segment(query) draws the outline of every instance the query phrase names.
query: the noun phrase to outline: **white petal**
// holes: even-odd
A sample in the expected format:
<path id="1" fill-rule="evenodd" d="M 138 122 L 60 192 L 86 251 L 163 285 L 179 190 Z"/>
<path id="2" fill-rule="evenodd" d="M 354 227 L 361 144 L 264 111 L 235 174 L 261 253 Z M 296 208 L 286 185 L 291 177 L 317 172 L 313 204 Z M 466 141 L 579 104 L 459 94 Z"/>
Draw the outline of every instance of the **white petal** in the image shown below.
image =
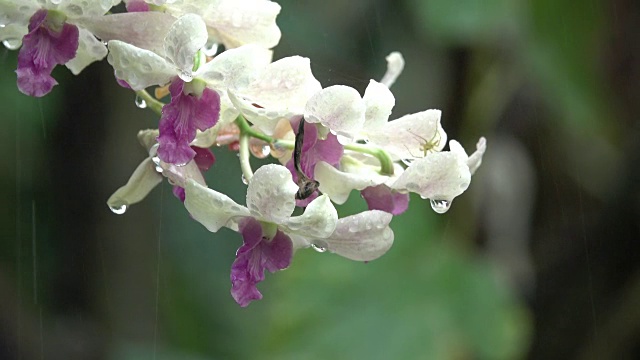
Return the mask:
<path id="1" fill-rule="evenodd" d="M 136 169 L 127 183 L 112 194 L 106 203 L 112 208 L 120 208 L 134 204 L 144 199 L 152 189 L 162 181 L 162 176 L 155 169 L 155 165 L 150 158 L 146 158 Z"/>
<path id="2" fill-rule="evenodd" d="M 153 145 L 157 144 L 157 138 L 159 135 L 158 129 L 146 129 L 144 130 L 140 130 L 137 135 L 137 138 L 140 144 L 148 151 L 152 148 Z M 151 155 L 155 157 L 155 154 Z"/>
<path id="3" fill-rule="evenodd" d="M 75 19 L 74 23 L 79 25 L 87 29 L 104 42 L 114 40 L 119 40 L 143 49 L 150 50 L 161 56 L 164 56 L 163 40 L 171 26 L 176 20 L 173 16 L 159 12 L 152 11 L 148 12 L 138 12 L 114 14 L 96 17 Z"/>
<path id="4" fill-rule="evenodd" d="M 80 17 L 101 16 L 108 12 L 112 7 L 114 3 L 110 0 L 95 0 L 91 1 L 83 0 L 65 0 L 56 2 L 60 5 L 49 5 L 48 8 L 57 10 L 62 12 L 71 19 Z M 50 4 L 54 1 L 48 0 Z"/>
<path id="5" fill-rule="evenodd" d="M 305 106 L 310 97 L 323 88 L 311 73 L 310 62 L 308 58 L 297 56 L 293 56 L 278 60 L 268 65 L 259 76 L 242 94 L 265 109 L 279 109 L 298 114 L 303 114 Z"/>
<path id="6" fill-rule="evenodd" d="M 264 133 L 268 135 L 273 135 L 274 132 L 279 120 L 283 118 L 292 118 L 297 115 L 286 110 L 275 110 L 255 107 L 252 101 L 239 97 L 230 90 L 228 90 L 228 96 L 234 107 L 240 111 L 245 118 Z"/>
<path id="7" fill-rule="evenodd" d="M 388 87 L 371 79 L 369 84 L 365 91 L 363 98 L 366 108 L 365 122 L 364 127 L 366 131 L 370 131 L 378 129 L 387 123 L 392 110 L 395 105 L 395 99 Z"/>
<path id="8" fill-rule="evenodd" d="M 404 68 L 405 62 L 400 52 L 393 52 L 386 57 L 387 65 L 387 70 L 380 82 L 386 86 L 390 88 L 395 82 L 397 78 L 402 72 Z"/>
<path id="9" fill-rule="evenodd" d="M 341 171 L 323 161 L 321 161 L 316 164 L 314 172 L 315 179 L 319 182 L 319 190 L 330 197 L 332 201 L 338 204 L 342 204 L 346 202 L 352 190 L 361 190 L 367 187 L 379 185 L 385 183 L 388 177 L 377 174 L 372 171 L 353 173 Z"/>
<path id="10" fill-rule="evenodd" d="M 407 115 L 387 123 L 378 130 L 370 131 L 366 131 L 366 135 L 371 143 L 384 148 L 391 155 L 394 160 L 405 159 L 421 158 L 430 153 L 442 150 L 446 144 L 447 136 L 440 124 L 441 110 L 427 110 L 421 112 Z"/>
<path id="11" fill-rule="evenodd" d="M 29 20 L 33 15 L 41 6 L 33 0 L 29 1 L 21 0 L 2 0 L 0 3 L 0 24 L 7 26 L 11 24 L 17 24 L 27 26 L 29 22 Z"/>
<path id="12" fill-rule="evenodd" d="M 248 209 L 239 205 L 227 196 L 200 184 L 193 180 L 191 180 L 186 183 L 185 192 L 186 196 L 184 204 L 186 208 L 194 219 L 199 222 L 212 232 L 217 232 L 221 227 L 226 226 L 235 230 L 238 228 L 233 218 L 250 216 Z"/>
<path id="13" fill-rule="evenodd" d="M 483 137 L 481 137 L 478 142 L 476 146 L 476 150 L 468 159 L 467 163 L 469 167 L 471 175 L 473 175 L 482 163 L 482 159 L 484 154 L 486 150 L 486 139 Z"/>
<path id="14" fill-rule="evenodd" d="M 392 218 L 391 214 L 383 211 L 375 210 L 367 211 L 351 216 L 339 219 L 335 232 L 330 236 L 324 240 L 326 244 L 326 248 L 330 251 L 347 258 L 358 261 L 371 261 L 381 256 L 389 250 L 393 243 L 394 239 L 393 231 L 388 226 Z M 322 243 L 313 242 L 318 246 L 322 246 Z"/>
<path id="15" fill-rule="evenodd" d="M 179 68 L 182 72 L 191 76 L 194 64 L 194 59 L 198 50 L 200 50 L 206 44 L 208 37 L 206 26 L 201 17 L 195 14 L 187 14 L 178 19 L 171 27 L 164 40 L 164 48 L 166 57 L 172 61 L 175 66 Z"/>
<path id="16" fill-rule="evenodd" d="M 391 187 L 396 190 L 401 191 L 408 191 L 418 193 L 421 197 L 436 200 L 446 200 L 450 202 L 457 196 L 461 194 L 468 188 L 471 179 L 471 175 L 466 161 L 466 157 L 456 153 L 447 151 L 430 154 L 424 158 L 414 161 L 397 180 Z"/>
<path id="17" fill-rule="evenodd" d="M 152 52 L 144 49 L 141 49 L 118 40 L 113 40 L 108 43 L 109 50 L 108 61 L 115 69 L 115 76 L 119 79 L 126 81 L 133 90 L 141 90 L 152 85 L 162 85 L 168 83 L 172 78 L 176 76 L 176 69 L 163 58 Z"/>
<path id="18" fill-rule="evenodd" d="M 310 237 L 325 238 L 332 234 L 336 227 L 338 219 L 338 215 L 336 210 L 326 194 L 321 196 L 313 200 L 306 208 L 303 215 L 290 218 L 280 225 L 286 228 L 286 232 L 298 235 L 302 237 Z"/>
<path id="19" fill-rule="evenodd" d="M 353 138 L 354 134 L 360 131 L 365 119 L 365 106 L 364 102 L 356 90 L 347 86 L 337 85 L 323 89 L 315 94 L 307 103 L 304 115 L 306 121 L 312 123 L 320 123 L 329 128 L 337 134 L 349 138 Z"/>
<path id="20" fill-rule="evenodd" d="M 239 48 L 228 50 L 218 55 L 212 60 L 204 65 L 198 70 L 197 77 L 206 81 L 212 88 L 219 89 L 225 89 L 231 87 L 238 89 L 245 89 L 271 61 L 272 52 L 255 45 L 247 45 Z"/>
<path id="21" fill-rule="evenodd" d="M 265 48 L 271 48 L 278 44 L 281 34 L 275 20 L 280 11 L 280 6 L 276 3 L 264 0 L 247 0 L 243 1 L 231 0 L 219 0 L 217 4 L 208 8 L 203 17 L 208 26 L 214 30 L 216 38 L 228 48 L 233 48 L 248 44 L 256 44 Z"/>
<path id="22" fill-rule="evenodd" d="M 295 195 L 299 188 L 292 180 L 292 176 L 289 170 L 282 165 L 268 164 L 259 168 L 254 174 L 248 186 L 246 202 L 252 216 L 260 220 L 278 224 L 284 223 L 290 216 L 293 212 L 295 207 Z"/>
<path id="23" fill-rule="evenodd" d="M 93 62 L 101 60 L 107 55 L 107 48 L 103 43 L 96 39 L 92 33 L 83 28 L 79 28 L 79 45 L 75 57 L 64 65 L 70 69 L 73 74 L 77 75 L 87 66 Z"/>
<path id="24" fill-rule="evenodd" d="M 8 41 L 12 43 L 11 50 L 14 50 L 20 47 L 22 42 L 22 38 L 28 33 L 28 28 L 26 25 L 18 23 L 12 23 L 0 28 L 0 41 Z"/>
<path id="25" fill-rule="evenodd" d="M 202 185 L 206 186 L 202 173 L 193 159 L 187 164 L 183 166 L 177 166 L 173 164 L 166 163 L 161 161 L 160 164 L 163 170 L 163 175 L 169 179 L 172 184 L 185 188 L 186 184 L 189 180 L 193 180 Z"/>

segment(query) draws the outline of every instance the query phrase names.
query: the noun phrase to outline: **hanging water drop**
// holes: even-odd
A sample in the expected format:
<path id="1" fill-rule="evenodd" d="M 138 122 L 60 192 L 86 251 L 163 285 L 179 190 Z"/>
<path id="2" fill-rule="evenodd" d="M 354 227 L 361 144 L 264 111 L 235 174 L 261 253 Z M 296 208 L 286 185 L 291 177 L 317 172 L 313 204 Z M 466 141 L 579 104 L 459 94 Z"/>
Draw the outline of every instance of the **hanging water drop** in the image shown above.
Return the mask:
<path id="1" fill-rule="evenodd" d="M 138 108 L 143 109 L 147 107 L 147 104 L 145 100 L 141 97 L 137 95 L 136 94 L 135 103 L 135 104 Z"/>
<path id="2" fill-rule="evenodd" d="M 1 42 L 7 49 L 11 50 L 15 50 L 19 49 L 22 43 L 21 39 L 7 39 Z"/>
<path id="3" fill-rule="evenodd" d="M 114 214 L 121 215 L 125 213 L 127 209 L 127 205 L 126 204 L 125 204 L 118 205 L 110 205 L 109 207 L 110 209 Z"/>
<path id="4" fill-rule="evenodd" d="M 262 156 L 265 157 L 269 156 L 271 150 L 269 145 L 264 145 L 261 150 Z"/>
<path id="5" fill-rule="evenodd" d="M 312 243 L 311 246 L 316 252 L 323 253 L 327 251 L 327 247 L 322 245 L 324 245 L 325 244 L 320 244 Z"/>
<path id="6" fill-rule="evenodd" d="M 249 183 L 249 182 L 246 178 L 244 174 L 242 174 L 241 179 L 242 183 L 246 185 L 250 184 Z"/>
<path id="7" fill-rule="evenodd" d="M 446 213 L 449 209 L 451 205 L 451 201 L 445 200 L 430 199 L 430 203 L 432 208 L 436 213 L 441 214 Z"/>

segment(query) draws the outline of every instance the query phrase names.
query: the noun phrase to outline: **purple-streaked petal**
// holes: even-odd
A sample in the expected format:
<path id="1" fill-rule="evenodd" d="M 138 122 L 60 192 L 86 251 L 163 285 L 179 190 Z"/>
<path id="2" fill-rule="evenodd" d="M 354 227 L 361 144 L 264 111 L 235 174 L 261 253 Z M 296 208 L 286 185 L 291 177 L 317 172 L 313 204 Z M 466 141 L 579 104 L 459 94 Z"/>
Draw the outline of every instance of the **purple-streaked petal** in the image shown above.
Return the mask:
<path id="1" fill-rule="evenodd" d="M 395 215 L 399 215 L 407 210 L 409 201 L 409 195 L 400 193 L 391 189 L 385 184 L 366 188 L 361 191 L 361 195 L 367 203 L 370 210 L 381 210 Z"/>
<path id="2" fill-rule="evenodd" d="M 183 90 L 185 83 L 179 79 L 175 79 L 170 87 L 171 97 L 171 102 L 163 107 L 159 128 L 160 134 L 158 138 L 159 145 L 158 154 L 162 161 L 174 164 L 186 164 L 197 154 L 189 145 L 196 135 L 196 130 L 204 131 L 215 125 L 218 119 L 220 110 L 220 97 L 216 91 L 206 88 L 200 97 L 190 94 L 184 94 Z"/>
<path id="3" fill-rule="evenodd" d="M 190 146 L 195 152 L 194 160 L 198 167 L 202 172 L 209 170 L 211 166 L 215 163 L 215 156 L 212 151 L 208 148 L 203 148 L 195 146 Z"/>
<path id="4" fill-rule="evenodd" d="M 150 9 L 149 5 L 142 0 L 135 0 L 131 1 L 126 2 L 126 8 L 128 12 L 145 12 L 150 10 Z"/>
<path id="5" fill-rule="evenodd" d="M 246 200 L 247 206 L 255 218 L 265 221 L 277 224 L 282 224 L 290 217 L 295 208 L 295 195 L 299 188 L 293 181 L 291 174 L 284 166 L 272 164 L 267 164 L 259 168 L 254 174 L 248 186 Z"/>
<path id="6" fill-rule="evenodd" d="M 239 225 L 239 230 L 243 237 L 244 244 L 236 252 L 236 259 L 232 265 L 230 278 L 232 285 L 231 293 L 236 302 L 243 307 L 248 306 L 251 301 L 261 299 L 262 295 L 255 285 L 265 279 L 264 271 L 267 270 L 273 273 L 286 268 L 290 265 L 293 252 L 292 240 L 286 235 L 278 230 L 274 238 L 270 239 L 263 237 L 262 225 L 254 218 L 244 218 Z"/>
<path id="7" fill-rule="evenodd" d="M 175 197 L 179 199 L 180 201 L 184 203 L 186 197 L 185 190 L 185 189 L 179 186 L 175 185 L 174 185 L 172 189 L 172 191 Z"/>
<path id="8" fill-rule="evenodd" d="M 45 21 L 49 12 L 45 10 L 39 10 L 31 17 L 29 25 L 29 33 L 23 39 L 23 44 L 18 56 L 18 67 L 16 71 L 18 78 L 18 86 L 21 92 L 27 95 L 39 97 L 46 95 L 57 82 L 50 76 L 51 72 L 56 65 L 65 63 L 75 56 L 78 45 L 79 30 L 75 25 L 64 23 L 58 31 L 48 28 Z"/>
<path id="9" fill-rule="evenodd" d="M 314 178 L 314 172 L 315 166 L 319 161 L 323 161 L 333 166 L 337 166 L 344 152 L 344 146 L 339 143 L 336 135 L 329 133 L 324 141 L 318 138 L 318 130 L 317 125 L 306 122 L 304 126 L 304 133 L 303 146 L 300 161 L 301 170 L 310 178 Z M 296 135 L 298 131 L 299 121 L 292 121 L 291 125 Z M 293 161 L 291 160 L 291 168 L 293 168 Z"/>

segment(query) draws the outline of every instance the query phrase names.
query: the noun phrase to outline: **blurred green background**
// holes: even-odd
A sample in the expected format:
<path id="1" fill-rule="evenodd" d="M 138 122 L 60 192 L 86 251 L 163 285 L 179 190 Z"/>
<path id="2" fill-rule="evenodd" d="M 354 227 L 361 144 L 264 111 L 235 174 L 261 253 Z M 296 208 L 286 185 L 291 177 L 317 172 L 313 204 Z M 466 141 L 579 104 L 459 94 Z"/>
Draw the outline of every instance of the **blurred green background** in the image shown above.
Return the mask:
<path id="1" fill-rule="evenodd" d="M 366 264 L 308 250 L 297 252 L 290 269 L 271 275 L 259 286 L 265 297 L 242 310 L 230 296 L 229 270 L 241 236 L 225 230 L 213 235 L 191 219 L 166 182 L 141 203 L 119 216 L 112 214 L 104 201 L 125 182 L 145 154 L 135 138 L 137 130 L 157 126 L 157 116 L 134 105 L 134 95 L 117 86 L 107 62 L 92 65 L 76 78 L 62 67 L 53 73 L 60 83 L 45 99 L 31 99 L 19 93 L 15 84 L 16 52 L 0 49 L 1 149 L 0 196 L 0 359 L 613 359 L 640 359 L 640 228 L 640 66 L 640 2 L 633 0 L 537 0 L 356 0 L 286 1 L 277 22 L 284 34 L 274 58 L 296 55 L 311 57 L 314 74 L 323 85 L 346 84 L 363 92 L 369 80 L 382 78 L 390 51 L 403 52 L 407 67 L 392 89 L 397 101 L 391 118 L 430 108 L 443 109 L 443 128 L 470 152 L 481 135 L 488 138 L 488 152 L 469 189 L 444 216 L 433 213 L 427 202 L 413 197 L 408 212 L 392 220 L 396 243 L 384 257 Z M 207 175 L 209 185 L 243 203 L 245 191 L 235 153 L 216 148 L 217 163 Z M 343 215 L 364 209 L 364 202 L 353 192 L 349 205 L 338 208 Z"/>

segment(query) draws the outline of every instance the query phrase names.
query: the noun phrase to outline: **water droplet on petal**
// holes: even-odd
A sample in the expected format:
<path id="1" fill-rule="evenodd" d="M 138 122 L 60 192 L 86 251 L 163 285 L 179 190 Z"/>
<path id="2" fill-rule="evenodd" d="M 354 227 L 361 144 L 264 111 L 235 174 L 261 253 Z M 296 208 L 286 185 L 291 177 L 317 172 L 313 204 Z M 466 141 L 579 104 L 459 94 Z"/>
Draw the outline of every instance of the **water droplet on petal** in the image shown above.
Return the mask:
<path id="1" fill-rule="evenodd" d="M 185 82 L 191 82 L 193 79 L 193 72 L 189 70 L 185 71 L 180 71 L 178 75 L 182 81 L 183 80 Z"/>
<path id="2" fill-rule="evenodd" d="M 121 215 L 125 213 L 127 209 L 127 205 L 125 204 L 121 204 L 123 205 L 117 205 L 109 206 L 110 209 L 114 214 Z"/>
<path id="3" fill-rule="evenodd" d="M 12 50 L 16 50 L 20 47 L 22 43 L 21 39 L 7 39 L 3 41 L 2 42 L 2 43 L 7 49 Z"/>
<path id="4" fill-rule="evenodd" d="M 141 97 L 137 95 L 136 94 L 135 103 L 135 104 L 138 108 L 143 109 L 147 107 L 147 104 L 145 100 Z"/>
<path id="5" fill-rule="evenodd" d="M 244 174 L 242 174 L 241 179 L 243 183 L 243 184 L 248 185 L 249 183 L 249 182 L 246 178 Z"/>
<path id="6" fill-rule="evenodd" d="M 451 205 L 451 201 L 447 200 L 443 200 L 431 199 L 430 202 L 432 208 L 436 213 L 441 214 L 446 213 L 449 209 Z"/>

